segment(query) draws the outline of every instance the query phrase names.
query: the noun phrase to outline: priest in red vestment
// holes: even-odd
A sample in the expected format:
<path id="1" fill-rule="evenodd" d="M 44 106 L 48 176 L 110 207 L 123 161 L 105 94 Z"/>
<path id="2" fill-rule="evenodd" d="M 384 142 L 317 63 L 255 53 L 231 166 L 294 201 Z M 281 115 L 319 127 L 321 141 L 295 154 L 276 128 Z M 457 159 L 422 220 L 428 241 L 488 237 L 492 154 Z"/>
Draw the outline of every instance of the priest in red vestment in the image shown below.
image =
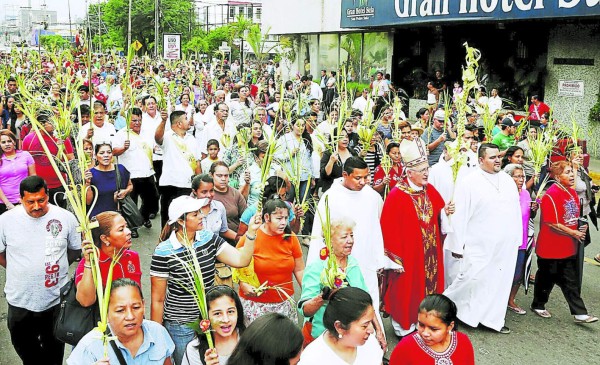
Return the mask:
<path id="1" fill-rule="evenodd" d="M 425 144 L 418 138 L 412 141 L 403 140 L 400 145 L 400 151 L 405 168 L 403 178 L 389 194 L 382 211 L 381 222 L 385 252 L 388 258 L 401 267 L 394 270 L 386 270 L 382 290 L 383 310 L 392 316 L 392 324 L 397 335 L 404 336 L 415 330 L 419 305 L 426 295 L 444 292 L 443 246 L 440 237 L 440 214 L 443 208 L 449 216 L 454 212 L 454 203 L 445 206 L 444 200 L 435 188 L 427 183 L 429 171 Z"/>

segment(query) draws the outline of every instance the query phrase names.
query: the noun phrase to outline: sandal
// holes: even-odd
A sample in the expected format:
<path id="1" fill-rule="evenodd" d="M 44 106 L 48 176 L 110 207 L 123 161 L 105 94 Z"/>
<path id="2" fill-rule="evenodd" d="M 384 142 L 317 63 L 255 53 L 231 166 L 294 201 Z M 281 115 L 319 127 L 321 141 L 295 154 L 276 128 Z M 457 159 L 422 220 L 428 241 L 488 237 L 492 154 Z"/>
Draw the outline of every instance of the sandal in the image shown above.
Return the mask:
<path id="1" fill-rule="evenodd" d="M 589 323 L 593 323 L 598 321 L 598 317 L 597 317 L 589 315 L 584 319 L 578 319 L 576 318 L 574 319 L 575 323 L 580 323 L 584 324 Z"/>
<path id="2" fill-rule="evenodd" d="M 513 307 L 509 305 L 508 304 L 507 308 L 515 313 L 519 315 L 525 315 L 527 312 L 523 309 L 517 306 Z"/>
<path id="3" fill-rule="evenodd" d="M 600 253 L 598 254 L 594 257 L 594 259 L 595 261 L 599 263 L 600 263 Z"/>
<path id="4" fill-rule="evenodd" d="M 551 313 L 544 309 L 537 309 L 531 308 L 532 311 L 539 316 L 543 318 L 551 318 Z"/>

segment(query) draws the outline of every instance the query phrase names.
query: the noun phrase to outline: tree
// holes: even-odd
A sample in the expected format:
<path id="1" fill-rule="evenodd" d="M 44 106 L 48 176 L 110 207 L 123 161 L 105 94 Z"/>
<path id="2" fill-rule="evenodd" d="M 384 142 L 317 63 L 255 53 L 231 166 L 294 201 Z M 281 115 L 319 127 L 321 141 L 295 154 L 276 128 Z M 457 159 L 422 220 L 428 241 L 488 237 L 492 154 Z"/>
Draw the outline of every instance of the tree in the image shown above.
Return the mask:
<path id="1" fill-rule="evenodd" d="M 159 22 L 159 33 L 180 33 L 183 40 L 192 40 L 193 31 L 197 28 L 194 13 L 194 0 L 159 0 L 160 13 Z M 109 0 L 96 4 L 91 4 L 89 8 L 90 15 L 100 13 L 102 20 L 108 29 L 109 39 L 121 48 L 126 49 L 128 25 L 128 0 Z M 145 53 L 154 48 L 155 28 L 155 0 L 137 0 L 132 3 L 131 27 L 132 33 L 132 41 L 137 40 L 142 44 L 141 52 Z M 90 20 L 93 29 L 95 23 Z M 100 7 L 99 13 L 95 5 Z M 162 37 L 159 37 L 159 42 L 162 42 Z M 93 36 L 95 30 L 91 29 Z"/>
<path id="2" fill-rule="evenodd" d="M 50 51 L 59 50 L 63 49 L 69 46 L 69 42 L 60 35 L 40 35 L 40 45 Z"/>
<path id="3" fill-rule="evenodd" d="M 250 27 L 248 34 L 247 40 L 256 57 L 258 65 L 262 65 L 264 61 L 268 56 L 270 52 L 279 45 L 275 44 L 268 46 L 266 41 L 269 33 L 269 28 L 264 35 L 261 31 L 259 24 L 255 24 Z"/>

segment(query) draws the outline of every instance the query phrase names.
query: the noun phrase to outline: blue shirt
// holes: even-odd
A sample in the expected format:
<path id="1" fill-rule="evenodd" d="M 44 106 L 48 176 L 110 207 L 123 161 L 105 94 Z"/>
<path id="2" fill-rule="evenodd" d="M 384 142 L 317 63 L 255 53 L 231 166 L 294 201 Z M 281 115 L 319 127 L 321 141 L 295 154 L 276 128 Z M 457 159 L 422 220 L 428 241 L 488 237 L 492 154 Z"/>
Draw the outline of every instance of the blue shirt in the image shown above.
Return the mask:
<path id="1" fill-rule="evenodd" d="M 167 331 L 164 327 L 157 323 L 149 320 L 143 320 L 142 327 L 144 334 L 143 342 L 138 350 L 136 356 L 132 357 L 128 349 L 121 344 L 118 339 L 115 339 L 115 343 L 120 350 L 124 359 L 128 365 L 163 365 L 166 358 L 171 357 L 175 349 L 175 345 Z M 104 357 L 104 346 L 97 331 L 91 331 L 85 335 L 71 353 L 67 361 L 67 365 L 87 365 L 92 364 L 100 360 Z M 109 344 L 109 360 L 111 364 L 119 364 L 119 361 L 112 347 Z"/>
<path id="2" fill-rule="evenodd" d="M 250 225 L 250 221 L 252 217 L 256 214 L 257 210 L 257 203 L 254 204 L 249 206 L 248 206 L 240 218 L 240 221 L 248 226 Z M 290 223 L 295 219 L 295 215 L 292 208 L 290 203 L 286 201 L 287 202 L 285 202 L 288 207 L 289 212 L 288 223 Z"/>

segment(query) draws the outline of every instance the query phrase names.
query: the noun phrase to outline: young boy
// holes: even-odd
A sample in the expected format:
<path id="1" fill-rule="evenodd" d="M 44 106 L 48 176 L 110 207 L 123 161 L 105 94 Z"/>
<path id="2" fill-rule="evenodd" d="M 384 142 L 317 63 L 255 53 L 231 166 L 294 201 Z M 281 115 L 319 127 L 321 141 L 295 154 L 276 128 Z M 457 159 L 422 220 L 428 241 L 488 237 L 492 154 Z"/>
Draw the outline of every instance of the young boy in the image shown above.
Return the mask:
<path id="1" fill-rule="evenodd" d="M 202 173 L 208 173 L 212 164 L 219 160 L 218 155 L 220 150 L 219 143 L 216 139 L 210 139 L 207 143 L 207 148 L 208 156 L 201 160 L 201 165 Z"/>

